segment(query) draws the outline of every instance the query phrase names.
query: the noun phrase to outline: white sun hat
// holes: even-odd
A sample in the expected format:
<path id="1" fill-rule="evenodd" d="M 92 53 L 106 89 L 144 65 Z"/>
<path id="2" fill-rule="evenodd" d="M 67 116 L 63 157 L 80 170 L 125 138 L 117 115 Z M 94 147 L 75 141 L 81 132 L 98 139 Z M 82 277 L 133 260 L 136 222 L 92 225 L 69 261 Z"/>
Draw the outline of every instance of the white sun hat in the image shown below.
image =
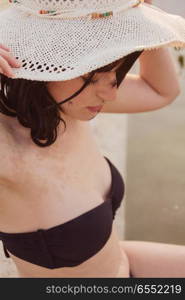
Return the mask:
<path id="1" fill-rule="evenodd" d="M 0 42 L 10 48 L 12 54 L 22 62 L 22 67 L 13 69 L 16 78 L 43 81 L 60 81 L 72 79 L 97 69 L 136 51 L 157 49 L 165 46 L 181 48 L 185 48 L 185 19 L 178 15 L 170 14 L 153 5 L 146 4 L 143 0 L 9 0 L 10 6 L 6 9 L 0 12 Z"/>

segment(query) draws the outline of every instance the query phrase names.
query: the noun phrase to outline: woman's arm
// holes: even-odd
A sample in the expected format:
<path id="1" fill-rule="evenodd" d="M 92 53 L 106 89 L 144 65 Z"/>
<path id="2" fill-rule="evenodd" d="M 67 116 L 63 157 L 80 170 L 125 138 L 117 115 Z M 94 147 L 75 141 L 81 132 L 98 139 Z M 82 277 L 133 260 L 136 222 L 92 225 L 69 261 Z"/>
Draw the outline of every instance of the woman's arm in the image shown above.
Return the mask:
<path id="1" fill-rule="evenodd" d="M 168 48 L 162 48 L 154 50 L 144 51 L 139 58 L 140 66 L 140 75 L 132 74 L 127 74 L 125 78 L 119 87 L 117 94 L 117 97 L 115 101 L 107 102 L 102 109 L 101 112 L 110 113 L 132 113 L 145 112 L 159 109 L 168 105 L 176 99 L 180 92 L 180 86 L 175 64 L 174 59 L 171 54 Z"/>
<path id="2" fill-rule="evenodd" d="M 178 78 L 173 61 L 171 54 L 167 48 L 159 48 L 161 49 L 152 50 L 152 52 L 148 51 L 144 51 L 140 57 L 140 76 L 155 90 L 160 94 L 167 97 L 173 95 L 173 93 L 180 92 L 180 87 Z M 153 4 L 153 0 L 145 0 L 144 2 L 148 4 Z"/>
<path id="3" fill-rule="evenodd" d="M 140 278 L 185 278 L 185 246 L 181 245 L 162 243 L 155 242 L 141 241 L 120 241 L 120 247 L 126 254 L 129 261 L 130 271 L 133 277 Z"/>
<path id="4" fill-rule="evenodd" d="M 168 48 L 162 48 L 148 51 L 144 51 L 139 58 L 140 66 L 140 77 L 155 91 L 162 96 L 169 98 L 177 95 L 180 91 L 180 86 L 178 77 L 173 59 L 173 58 Z"/>
<path id="5" fill-rule="evenodd" d="M 159 109 L 166 106 L 176 99 L 180 92 L 180 86 L 175 64 L 174 59 L 171 54 L 168 48 L 162 48 L 148 51 L 144 51 L 139 58 L 140 66 L 140 75 L 131 74 L 127 74 L 124 80 L 120 86 L 118 90 L 117 97 L 116 101 L 112 102 L 106 103 L 101 112 L 116 113 L 134 113 L 150 111 Z M 145 0 L 145 3 L 149 4 L 153 4 L 152 0 Z"/>
<path id="6" fill-rule="evenodd" d="M 0 72 L 8 77 L 13 77 L 14 74 L 13 73 L 12 68 L 20 67 L 21 66 L 21 62 L 18 61 L 11 53 L 9 49 L 4 45 L 0 44 Z"/>

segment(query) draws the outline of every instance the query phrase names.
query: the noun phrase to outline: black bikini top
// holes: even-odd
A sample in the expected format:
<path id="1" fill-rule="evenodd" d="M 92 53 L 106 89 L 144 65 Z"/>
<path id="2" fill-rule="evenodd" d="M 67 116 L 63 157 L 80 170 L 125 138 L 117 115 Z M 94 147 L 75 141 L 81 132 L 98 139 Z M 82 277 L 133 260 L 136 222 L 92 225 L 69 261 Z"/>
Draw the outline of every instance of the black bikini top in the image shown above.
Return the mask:
<path id="1" fill-rule="evenodd" d="M 124 182 L 121 175 L 114 165 L 105 157 L 111 169 L 112 181 L 111 187 L 109 195 L 105 201 L 96 207 L 67 222 L 48 229 L 40 229 L 34 232 L 18 233 L 6 233 L 0 232 L 0 238 L 3 242 L 4 249 L 6 257 L 9 257 L 7 250 L 14 255 L 31 263 L 51 269 L 63 267 L 71 267 L 79 265 L 97 253 L 105 244 L 109 238 L 112 230 L 112 224 L 117 210 L 121 204 L 124 194 Z"/>

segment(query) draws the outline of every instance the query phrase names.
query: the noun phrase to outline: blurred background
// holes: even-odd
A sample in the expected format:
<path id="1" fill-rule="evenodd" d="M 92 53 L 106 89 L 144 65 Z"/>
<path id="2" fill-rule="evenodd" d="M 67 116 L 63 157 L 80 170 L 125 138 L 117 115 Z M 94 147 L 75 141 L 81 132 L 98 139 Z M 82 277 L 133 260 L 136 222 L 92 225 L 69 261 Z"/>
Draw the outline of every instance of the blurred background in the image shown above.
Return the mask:
<path id="1" fill-rule="evenodd" d="M 110 158 L 123 176 L 126 183 L 126 195 L 123 202 L 117 213 L 117 217 L 115 223 L 120 239 L 151 241 L 185 245 L 185 154 L 185 50 L 178 50 L 174 48 L 170 48 L 176 65 L 177 72 L 181 86 L 181 93 L 171 105 L 157 111 L 137 114 L 101 114 L 91 121 L 92 129 L 93 130 L 102 154 Z M 153 4 L 171 13 L 181 15 L 185 17 L 185 0 L 153 0 Z M 2 248 L 2 244 L 0 241 L 0 277 L 16 277 L 17 275 L 15 266 L 10 259 L 5 258 Z M 136 62 L 129 73 L 139 74 L 139 62 Z M 0 10 L 7 6 L 8 0 L 0 0 Z"/>

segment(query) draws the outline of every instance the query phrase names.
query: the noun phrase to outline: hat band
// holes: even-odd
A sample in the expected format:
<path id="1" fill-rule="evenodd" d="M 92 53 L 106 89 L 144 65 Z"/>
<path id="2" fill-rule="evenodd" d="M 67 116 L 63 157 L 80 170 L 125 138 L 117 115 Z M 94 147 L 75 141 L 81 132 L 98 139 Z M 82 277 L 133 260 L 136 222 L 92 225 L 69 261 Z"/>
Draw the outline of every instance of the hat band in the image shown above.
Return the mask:
<path id="1" fill-rule="evenodd" d="M 123 4 L 123 5 L 116 8 L 109 8 L 109 10 L 105 11 L 105 7 L 103 10 L 94 11 L 90 11 L 86 9 L 80 9 L 80 11 L 74 10 L 45 10 L 37 10 L 37 11 L 22 5 L 19 0 L 9 0 L 10 3 L 15 6 L 27 15 L 35 15 L 42 18 L 51 18 L 56 19 L 54 18 L 67 19 L 76 19 L 81 18 L 96 19 L 103 18 L 115 15 L 120 12 L 125 11 L 126 11 L 131 8 L 134 8 L 138 6 L 142 3 L 144 3 L 144 0 L 129 0 L 127 4 Z"/>

